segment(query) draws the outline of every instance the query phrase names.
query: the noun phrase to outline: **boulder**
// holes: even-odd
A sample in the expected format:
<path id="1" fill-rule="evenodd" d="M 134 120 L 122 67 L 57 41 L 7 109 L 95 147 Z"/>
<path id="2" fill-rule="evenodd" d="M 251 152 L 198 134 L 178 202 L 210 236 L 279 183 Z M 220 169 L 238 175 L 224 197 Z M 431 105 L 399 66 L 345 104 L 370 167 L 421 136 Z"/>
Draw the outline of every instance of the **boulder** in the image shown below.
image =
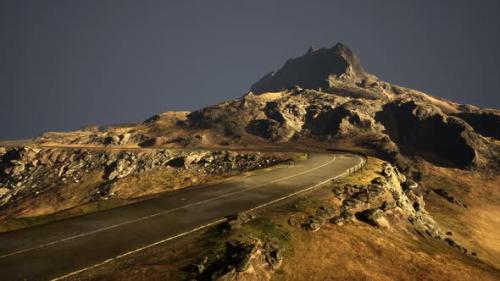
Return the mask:
<path id="1" fill-rule="evenodd" d="M 342 225 L 346 222 L 348 222 L 353 221 L 354 217 L 354 214 L 347 210 L 345 210 L 338 216 L 336 216 L 331 219 L 330 218 L 330 223 L 338 225 Z"/>
<path id="2" fill-rule="evenodd" d="M 251 214 L 247 213 L 241 213 L 227 217 L 227 221 L 223 223 L 222 222 L 221 228 L 227 230 L 234 230 L 240 228 L 244 224 L 249 222 L 254 219 L 255 219 L 255 216 Z"/>
<path id="3" fill-rule="evenodd" d="M 322 221 L 312 216 L 310 216 L 303 224 L 303 228 L 309 231 L 313 232 L 317 231 L 321 228 L 322 222 Z"/>
<path id="4" fill-rule="evenodd" d="M 359 212 L 358 211 L 355 215 L 357 219 L 364 222 L 374 226 L 387 228 L 388 226 L 389 228 L 389 223 L 385 216 L 383 211 L 381 209 L 377 208 L 372 208 L 374 209 L 369 209 Z"/>
<path id="5" fill-rule="evenodd" d="M 404 191 L 408 191 L 416 189 L 418 187 L 418 183 L 414 182 L 416 181 L 410 180 L 406 180 L 406 181 L 402 183 L 402 188 L 403 186 Z"/>

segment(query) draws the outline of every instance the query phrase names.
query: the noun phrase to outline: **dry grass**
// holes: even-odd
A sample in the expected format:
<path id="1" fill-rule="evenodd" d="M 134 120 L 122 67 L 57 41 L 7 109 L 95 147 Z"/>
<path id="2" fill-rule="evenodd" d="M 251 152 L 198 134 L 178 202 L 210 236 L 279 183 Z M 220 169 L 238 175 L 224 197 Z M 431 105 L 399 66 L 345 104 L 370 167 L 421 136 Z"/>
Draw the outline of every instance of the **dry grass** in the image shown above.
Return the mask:
<path id="1" fill-rule="evenodd" d="M 465 256 L 441 243 L 427 240 L 414 240 L 406 235 L 382 230 L 358 223 L 350 225 L 338 226 L 328 225 L 312 235 L 305 232 L 296 232 L 292 235 L 294 250 L 293 254 L 286 257 L 282 271 L 274 275 L 274 280 L 305 280 L 309 281 L 342 280 L 498 280 L 500 274 L 477 261 Z"/>
<path id="2" fill-rule="evenodd" d="M 500 175 L 496 175 L 446 168 L 440 168 L 423 163 L 419 166 L 423 173 L 423 179 L 422 183 L 424 187 L 445 189 L 467 205 L 467 209 L 451 203 L 431 192 L 426 197 L 427 209 L 445 231 L 451 231 L 454 237 L 466 247 L 476 252 L 481 259 L 500 269 L 500 216 L 500 195 L 497 191 L 500 181 Z"/>
<path id="3" fill-rule="evenodd" d="M 409 233 L 402 229 L 383 230 L 357 222 L 342 226 L 326 225 L 313 234 L 308 233 L 296 228 L 290 228 L 291 238 L 293 245 L 293 252 L 288 254 L 285 260 L 283 268 L 274 276 L 274 280 L 381 280 L 499 280 L 500 272 L 483 261 L 463 254 L 440 241 L 427 239 Z M 375 158 L 369 158 L 363 171 L 342 179 L 336 184 L 341 185 L 346 183 L 357 184 L 366 184 L 374 177 L 378 176 L 382 161 Z M 327 193 L 323 190 L 310 195 L 307 199 L 302 199 L 302 204 L 295 204 L 304 212 L 311 213 L 314 208 L 329 200 Z M 494 218 L 487 216 L 483 218 L 475 218 L 473 225 L 484 224 L 483 227 L 489 228 L 496 224 Z M 444 175 L 438 182 L 450 181 L 449 175 Z M 450 221 L 450 214 L 443 214 L 442 219 Z M 462 242 L 462 237 L 456 236 L 457 241 Z M 485 186 L 485 190 L 491 190 L 492 186 Z M 462 221 L 463 217 L 459 216 L 455 220 Z M 481 259 L 489 257 L 479 254 Z M 483 236 L 487 233 L 482 231 Z"/>

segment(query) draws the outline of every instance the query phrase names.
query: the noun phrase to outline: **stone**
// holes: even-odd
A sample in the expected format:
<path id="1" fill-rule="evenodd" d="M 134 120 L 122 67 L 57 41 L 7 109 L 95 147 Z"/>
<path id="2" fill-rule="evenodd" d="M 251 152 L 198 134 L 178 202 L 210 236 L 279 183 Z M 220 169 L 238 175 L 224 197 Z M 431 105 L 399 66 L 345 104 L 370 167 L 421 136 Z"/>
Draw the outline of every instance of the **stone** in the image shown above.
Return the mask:
<path id="1" fill-rule="evenodd" d="M 292 216 L 292 218 L 291 216 L 288 220 L 288 225 L 293 226 L 298 226 L 299 224 L 299 222 L 297 218 Z"/>
<path id="2" fill-rule="evenodd" d="M 314 217 L 317 220 L 323 222 L 331 218 L 335 215 L 335 209 L 331 207 L 327 206 L 322 206 L 317 209 L 315 214 Z"/>
<path id="3" fill-rule="evenodd" d="M 433 189 L 433 191 L 438 195 L 445 199 L 451 203 L 455 204 L 462 207 L 467 208 L 467 205 L 462 202 L 459 200 L 454 196 L 447 191 L 447 190 L 439 188 Z"/>
<path id="4" fill-rule="evenodd" d="M 330 219 L 330 223 L 335 224 L 340 226 L 344 224 L 345 222 L 349 222 L 353 220 L 354 219 L 354 215 L 349 211 L 345 210 L 338 216 L 336 216 Z"/>
<path id="5" fill-rule="evenodd" d="M 358 211 L 355 215 L 357 219 L 364 222 L 374 226 L 381 227 L 385 227 L 385 228 L 389 226 L 389 223 L 386 218 L 383 211 L 382 210 L 377 208 L 372 208 L 374 209 L 369 209 L 359 212 Z"/>
<path id="6" fill-rule="evenodd" d="M 282 251 L 280 249 L 278 243 L 266 242 L 264 246 L 265 254 L 265 259 L 272 269 L 275 269 L 280 267 L 283 259 Z"/>
<path id="7" fill-rule="evenodd" d="M 196 263 L 189 266 L 187 270 L 196 274 L 197 275 L 198 275 L 202 274 L 205 270 L 207 266 L 208 261 L 208 257 L 206 256 L 204 256 L 200 261 Z"/>
<path id="8" fill-rule="evenodd" d="M 384 164 L 382 171 L 382 175 L 383 175 L 387 178 L 391 176 L 392 176 L 393 172 L 393 170 L 391 166 L 387 164 L 385 166 Z"/>
<path id="9" fill-rule="evenodd" d="M 167 162 L 167 166 L 176 167 L 178 168 L 186 166 L 185 165 L 185 157 L 178 157 L 173 159 L 172 159 Z"/>
<path id="10" fill-rule="evenodd" d="M 5 195 L 11 190 L 5 187 L 0 187 L 0 198 L 1 198 Z"/>
<path id="11" fill-rule="evenodd" d="M 372 184 L 383 185 L 387 182 L 386 181 L 384 178 L 380 177 L 377 177 L 371 180 L 371 182 Z"/>
<path id="12" fill-rule="evenodd" d="M 416 181 L 410 180 L 406 180 L 406 181 L 402 183 L 403 190 L 406 191 L 414 190 L 418 187 L 418 183 L 414 182 Z"/>
<path id="13" fill-rule="evenodd" d="M 10 203 L 8 202 L 12 199 L 12 195 L 11 193 L 8 193 L 4 194 L 4 195 L 0 197 L 0 207 L 8 203 Z"/>
<path id="14" fill-rule="evenodd" d="M 459 250 L 464 253 L 467 254 L 468 250 L 464 247 L 455 242 L 452 238 L 446 237 L 444 240 L 448 245 Z"/>
<path id="15" fill-rule="evenodd" d="M 303 225 L 304 229 L 305 229 L 309 231 L 314 232 L 318 231 L 321 227 L 322 223 L 321 221 L 311 216 L 310 216 Z"/>
<path id="16" fill-rule="evenodd" d="M 249 222 L 254 219 L 255 219 L 255 216 L 251 214 L 247 213 L 241 213 L 227 217 L 227 221 L 221 224 L 222 229 L 227 230 L 234 230 L 240 228 L 244 224 Z"/>
<path id="17" fill-rule="evenodd" d="M 252 257 L 251 253 L 244 253 L 240 258 L 237 264 L 235 265 L 236 271 L 240 272 L 244 272 L 248 270 L 249 269 L 251 265 Z"/>
<path id="18" fill-rule="evenodd" d="M 391 210 L 395 208 L 397 207 L 395 206 L 397 206 L 395 201 L 391 201 L 391 202 L 384 201 L 381 207 L 382 210 L 385 211 Z"/>
<path id="19" fill-rule="evenodd" d="M 13 176 L 17 176 L 24 172 L 25 168 L 25 164 L 21 162 L 17 161 L 15 161 L 15 165 L 12 169 L 11 173 Z"/>
<path id="20" fill-rule="evenodd" d="M 338 197 L 339 197 L 344 193 L 344 189 L 342 187 L 338 186 L 334 188 L 333 187 L 332 192 Z"/>

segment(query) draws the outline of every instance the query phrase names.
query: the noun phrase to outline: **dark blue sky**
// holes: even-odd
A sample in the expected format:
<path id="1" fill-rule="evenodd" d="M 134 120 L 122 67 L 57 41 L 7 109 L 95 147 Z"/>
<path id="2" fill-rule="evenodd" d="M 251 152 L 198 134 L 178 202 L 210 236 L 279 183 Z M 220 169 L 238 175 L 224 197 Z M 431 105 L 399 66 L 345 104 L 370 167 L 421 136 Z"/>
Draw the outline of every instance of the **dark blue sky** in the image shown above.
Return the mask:
<path id="1" fill-rule="evenodd" d="M 140 121 L 158 112 L 172 110 L 191 110 L 243 95 L 252 83 L 268 72 L 281 66 L 288 58 L 302 55 L 310 45 L 317 47 L 330 47 L 340 40 L 349 45 L 359 57 L 367 70 L 385 80 L 460 102 L 495 108 L 500 108 L 500 1 L 419 0 L 350 1 L 208 1 L 86 0 L 78 1 L 0 0 L 0 139 L 26 138 L 51 130 L 69 130 L 92 124 L 107 124 Z"/>

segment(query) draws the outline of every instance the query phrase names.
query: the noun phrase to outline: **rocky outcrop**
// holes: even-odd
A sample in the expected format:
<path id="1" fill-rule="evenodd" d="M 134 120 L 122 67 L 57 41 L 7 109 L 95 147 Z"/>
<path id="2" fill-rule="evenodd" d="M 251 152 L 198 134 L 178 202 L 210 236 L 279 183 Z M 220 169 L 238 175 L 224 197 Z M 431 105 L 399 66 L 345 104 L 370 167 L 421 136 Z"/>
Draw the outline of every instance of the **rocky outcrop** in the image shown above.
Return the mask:
<path id="1" fill-rule="evenodd" d="M 395 228 L 399 229 L 403 229 L 407 226 L 414 231 L 423 237 L 433 239 L 441 240 L 465 253 L 469 253 L 469 251 L 447 236 L 438 226 L 430 214 L 425 210 L 425 202 L 422 195 L 418 192 L 418 184 L 412 180 L 408 179 L 393 166 L 385 162 L 379 177 L 373 178 L 370 184 L 366 185 L 354 185 L 348 184 L 336 187 L 332 190 L 336 198 L 340 204 L 340 208 L 336 211 L 325 212 L 326 209 L 334 210 L 333 207 L 321 207 L 317 210 L 326 215 L 324 219 L 320 219 L 317 215 L 309 217 L 306 221 L 307 226 L 313 219 L 316 224 L 313 225 L 315 230 L 319 229 L 323 223 L 324 225 L 328 221 L 333 224 L 340 226 L 350 222 L 359 221 L 378 228 L 387 229 Z"/>
<path id="2" fill-rule="evenodd" d="M 457 117 L 445 113 L 426 99 L 402 96 L 393 99 L 367 100 L 369 99 L 344 97 L 322 92 L 297 88 L 271 96 L 249 94 L 239 99 L 192 112 L 188 118 L 191 127 L 203 129 L 211 129 L 225 135 L 235 136 L 241 138 L 248 134 L 270 142 L 291 142 L 307 140 L 323 142 L 349 142 L 367 146 L 375 149 L 388 160 L 395 161 L 402 155 L 408 157 L 418 156 L 439 165 L 463 168 L 472 167 L 493 166 L 499 158 L 500 150 L 499 145 L 481 136 L 468 123 Z"/>
<path id="3" fill-rule="evenodd" d="M 191 273 L 191 280 L 201 280 L 230 281 L 236 280 L 243 281 L 253 281 L 270 280 L 273 272 L 280 267 L 283 260 L 282 252 L 278 244 L 270 241 L 262 242 L 259 239 L 253 238 L 242 240 L 232 240 L 226 242 L 223 254 L 210 262 L 208 257 L 202 258 L 200 262 L 192 265 L 188 269 Z"/>
<path id="4" fill-rule="evenodd" d="M 265 92 L 271 92 L 278 91 L 289 88 L 293 86 L 298 86 L 309 89 L 325 89 L 329 87 L 329 78 L 341 79 L 361 82 L 369 76 L 364 70 L 355 54 L 344 44 L 338 42 L 333 48 L 315 50 L 310 48 L 305 55 L 295 59 L 288 60 L 281 69 L 266 75 L 251 87 L 251 91 L 257 94 Z"/>
<path id="5" fill-rule="evenodd" d="M 44 149 L 29 147 L 19 147 L 6 150 L 4 155 L 0 155 L 0 207 L 7 208 L 12 201 L 35 197 L 43 193 L 53 192 L 65 186 L 79 184 L 87 176 L 100 177 L 94 191 L 90 192 L 87 198 L 74 199 L 75 202 L 83 202 L 91 200 L 107 199 L 114 194 L 114 183 L 118 180 L 152 171 L 163 169 L 174 169 L 180 172 L 184 171 L 206 177 L 228 175 L 270 166 L 285 161 L 289 161 L 288 157 L 279 157 L 257 153 L 243 153 L 228 151 L 184 151 L 160 149 L 156 150 L 134 150 L 78 149 L 64 149 L 60 148 Z"/>
<path id="6" fill-rule="evenodd" d="M 418 150 L 424 151 L 433 156 L 437 156 L 450 162 L 455 166 L 462 168 L 466 167 L 472 164 L 480 164 L 485 162 L 485 157 L 492 149 L 490 144 L 476 133 L 472 127 L 465 122 L 453 116 L 448 116 L 435 107 L 431 104 L 424 104 L 411 100 L 397 100 L 384 105 L 382 111 L 378 112 L 375 119 L 384 125 L 386 132 L 392 140 L 402 147 L 412 150 L 411 153 L 418 153 Z M 422 154 L 423 157 L 429 158 L 428 155 Z"/>
<path id="7" fill-rule="evenodd" d="M 476 110 L 468 112 L 461 112 L 454 115 L 458 117 L 465 121 L 474 128 L 474 130 L 486 137 L 491 137 L 500 140 L 500 112 L 497 110 Z"/>
<path id="8" fill-rule="evenodd" d="M 453 204 L 455 204 L 462 207 L 467 208 L 467 205 L 454 196 L 448 191 L 446 189 L 440 188 L 436 188 L 432 189 L 434 192 L 435 193 L 449 202 Z"/>

